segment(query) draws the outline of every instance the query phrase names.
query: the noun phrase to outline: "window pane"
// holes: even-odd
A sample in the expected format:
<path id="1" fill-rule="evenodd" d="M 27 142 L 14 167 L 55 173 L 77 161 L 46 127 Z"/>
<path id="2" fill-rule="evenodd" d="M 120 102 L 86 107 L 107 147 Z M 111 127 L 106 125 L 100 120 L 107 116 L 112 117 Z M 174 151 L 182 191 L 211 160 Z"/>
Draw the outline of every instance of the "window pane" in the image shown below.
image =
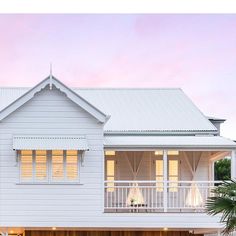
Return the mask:
<path id="1" fill-rule="evenodd" d="M 107 160 L 107 176 L 114 176 L 115 169 L 114 168 L 114 164 L 115 166 L 114 160 Z"/>
<path id="2" fill-rule="evenodd" d="M 76 180 L 78 176 L 78 169 L 77 165 L 67 165 L 66 169 L 67 173 L 67 179 L 72 180 Z"/>
<path id="3" fill-rule="evenodd" d="M 36 150 L 36 155 L 42 155 L 46 156 L 46 152 L 48 151 L 45 150 Z"/>
<path id="4" fill-rule="evenodd" d="M 78 151 L 76 150 L 67 150 L 66 153 L 67 157 L 68 155 L 77 156 Z"/>
<path id="5" fill-rule="evenodd" d="M 67 160 L 67 164 L 77 164 L 78 157 L 76 156 L 67 156 L 66 159 Z"/>
<path id="6" fill-rule="evenodd" d="M 22 157 L 24 155 L 31 155 L 32 157 L 32 150 L 22 150 L 21 153 Z"/>
<path id="7" fill-rule="evenodd" d="M 32 180 L 33 176 L 33 162 L 32 151 L 21 151 L 21 179 L 25 181 L 27 180 L 29 180 L 27 181 Z"/>
<path id="8" fill-rule="evenodd" d="M 156 160 L 156 175 L 163 175 L 163 160 Z"/>
<path id="9" fill-rule="evenodd" d="M 36 151 L 35 164 L 35 175 L 37 180 L 46 180 L 47 178 L 47 160 L 46 151 Z"/>
<path id="10" fill-rule="evenodd" d="M 78 157 L 76 156 L 67 156 L 66 159 L 66 175 L 68 180 L 76 180 L 78 177 Z"/>
<path id="11" fill-rule="evenodd" d="M 52 162 L 54 163 L 58 163 L 59 164 L 63 163 L 63 156 L 52 156 Z"/>
<path id="12" fill-rule="evenodd" d="M 21 179 L 25 180 L 29 180 L 32 179 L 33 174 L 32 174 L 33 172 L 33 168 L 32 164 L 21 164 Z"/>
<path id="13" fill-rule="evenodd" d="M 21 156 L 21 163 L 25 163 L 32 164 L 32 156 Z"/>
<path id="14" fill-rule="evenodd" d="M 63 155 L 63 151 L 59 150 L 55 150 L 57 151 L 52 151 L 52 176 L 53 180 L 63 180 L 64 178 L 64 172 Z"/>
<path id="15" fill-rule="evenodd" d="M 53 156 L 56 155 L 56 156 L 59 155 L 63 155 L 63 150 L 52 150 L 52 154 Z"/>
<path id="16" fill-rule="evenodd" d="M 177 176 L 178 174 L 178 160 L 169 160 L 169 176 Z"/>

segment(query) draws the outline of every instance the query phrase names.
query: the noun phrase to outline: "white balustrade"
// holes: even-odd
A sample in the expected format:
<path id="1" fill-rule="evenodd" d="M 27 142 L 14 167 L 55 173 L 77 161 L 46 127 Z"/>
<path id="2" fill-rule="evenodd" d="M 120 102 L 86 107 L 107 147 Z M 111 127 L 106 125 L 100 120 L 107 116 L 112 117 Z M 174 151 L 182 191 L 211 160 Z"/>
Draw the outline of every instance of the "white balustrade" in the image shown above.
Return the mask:
<path id="1" fill-rule="evenodd" d="M 163 211 L 172 212 L 200 212 L 204 211 L 205 203 L 207 198 L 212 194 L 211 191 L 216 185 L 220 184 L 220 182 L 214 181 L 179 181 L 177 182 L 167 181 L 167 184 L 161 181 L 105 181 L 105 194 L 104 198 L 105 202 L 105 212 L 165 212 Z M 165 211 L 164 203 L 165 201 L 167 204 L 167 209 Z M 162 193 L 167 192 L 167 195 Z M 163 199 L 165 195 L 166 199 Z M 166 191 L 163 189 L 166 188 Z"/>

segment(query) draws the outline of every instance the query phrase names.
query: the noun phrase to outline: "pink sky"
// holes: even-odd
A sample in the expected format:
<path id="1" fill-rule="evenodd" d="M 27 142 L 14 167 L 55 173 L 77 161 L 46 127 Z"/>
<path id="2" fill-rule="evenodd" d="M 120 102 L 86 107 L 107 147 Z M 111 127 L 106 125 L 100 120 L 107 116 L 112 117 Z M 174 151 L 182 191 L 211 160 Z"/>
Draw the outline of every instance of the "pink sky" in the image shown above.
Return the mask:
<path id="1" fill-rule="evenodd" d="M 1 65 L 0 76 L 1 86 L 33 86 L 49 75 L 49 63 L 53 62 L 53 74 L 68 86 L 85 87 L 181 87 L 185 92 L 204 113 L 208 115 L 228 119 L 222 127 L 222 135 L 236 140 L 236 15 L 109 15 L 2 15 L 0 17 L 0 61 Z"/>

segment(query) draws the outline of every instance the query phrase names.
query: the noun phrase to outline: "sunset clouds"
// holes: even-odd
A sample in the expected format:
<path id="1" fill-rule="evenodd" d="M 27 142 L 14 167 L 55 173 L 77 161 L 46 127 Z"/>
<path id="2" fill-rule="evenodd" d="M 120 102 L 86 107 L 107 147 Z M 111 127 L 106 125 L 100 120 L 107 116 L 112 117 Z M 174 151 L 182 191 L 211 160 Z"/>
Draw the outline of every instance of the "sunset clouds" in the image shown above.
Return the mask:
<path id="1" fill-rule="evenodd" d="M 236 139 L 236 15 L 161 15 L 0 15 L 0 61 L 1 65 L 0 76 L 1 86 L 33 86 L 49 74 L 49 63 L 53 62 L 53 74 L 68 86 L 85 87 L 181 87 L 206 115 L 213 115 L 228 119 L 223 128 L 223 135 Z"/>

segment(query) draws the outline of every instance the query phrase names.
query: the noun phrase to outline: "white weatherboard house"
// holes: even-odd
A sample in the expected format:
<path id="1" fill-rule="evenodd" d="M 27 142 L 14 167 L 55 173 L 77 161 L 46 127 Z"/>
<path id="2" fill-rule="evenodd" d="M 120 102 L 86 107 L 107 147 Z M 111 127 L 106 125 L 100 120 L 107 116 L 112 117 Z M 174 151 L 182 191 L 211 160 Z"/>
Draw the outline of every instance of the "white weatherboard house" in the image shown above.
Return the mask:
<path id="1" fill-rule="evenodd" d="M 205 202 L 211 191 L 217 184 L 214 180 L 214 162 L 230 155 L 232 159 L 231 177 L 236 178 L 236 143 L 220 136 L 220 124 L 225 120 L 207 117 L 198 109 L 180 89 L 70 89 L 51 75 L 33 88 L 0 88 L 0 231 L 2 235 L 19 234 L 34 236 L 77 236 L 81 235 L 114 236 L 150 235 L 187 236 L 191 234 L 219 234 L 222 226 L 219 222 L 219 217 L 209 217 L 204 211 Z"/>

